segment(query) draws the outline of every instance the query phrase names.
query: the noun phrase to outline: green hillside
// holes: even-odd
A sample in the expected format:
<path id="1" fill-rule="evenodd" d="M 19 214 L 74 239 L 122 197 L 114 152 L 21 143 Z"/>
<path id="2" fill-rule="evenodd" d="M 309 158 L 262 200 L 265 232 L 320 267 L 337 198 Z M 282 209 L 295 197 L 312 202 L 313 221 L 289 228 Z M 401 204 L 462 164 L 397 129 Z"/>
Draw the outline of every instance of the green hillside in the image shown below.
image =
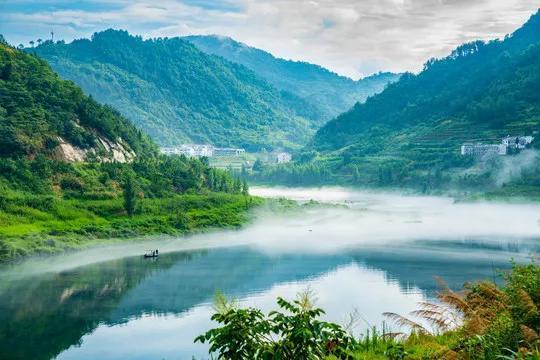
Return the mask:
<path id="1" fill-rule="evenodd" d="M 347 110 L 357 102 L 363 102 L 371 95 L 381 92 L 388 83 L 395 81 L 399 78 L 399 74 L 387 73 L 380 73 L 355 81 L 332 72 L 320 66 L 305 62 L 280 59 L 265 51 L 245 45 L 230 38 L 214 35 L 208 36 L 189 36 L 184 38 L 206 53 L 220 56 L 230 61 L 244 65 L 279 89 L 296 94 L 317 108 L 320 118 L 327 121 Z"/>
<path id="2" fill-rule="evenodd" d="M 473 158 L 460 156 L 460 145 L 466 142 L 500 143 L 502 137 L 508 135 L 534 135 L 540 128 L 540 13 L 536 13 L 522 28 L 502 40 L 469 43 L 459 47 L 446 58 L 428 61 L 418 75 L 406 74 L 397 82 L 390 85 L 381 94 L 372 97 L 331 121 L 319 130 L 308 147 L 298 157 L 301 170 L 309 166 L 329 170 L 333 176 L 325 177 L 324 183 L 333 177 L 349 183 L 376 185 L 413 185 L 434 186 L 452 181 L 483 184 L 482 176 L 489 178 L 492 174 L 467 174 L 459 171 L 479 165 Z M 538 176 L 534 176 L 527 183 L 539 185 Z M 289 168 L 283 170 L 289 174 L 293 171 Z"/>
<path id="3" fill-rule="evenodd" d="M 93 35 L 91 39 L 76 40 L 69 44 L 45 42 L 34 49 L 26 49 L 46 59 L 61 76 L 74 81 L 86 92 L 99 101 L 112 105 L 162 145 L 173 145 L 185 142 L 208 142 L 218 146 L 240 146 L 252 150 L 277 147 L 295 148 L 306 143 L 317 127 L 318 120 L 310 120 L 318 115 L 311 104 L 290 93 L 281 92 L 243 66 L 231 63 L 221 58 L 205 54 L 188 42 L 178 38 L 144 40 L 139 36 L 132 36 L 125 31 L 107 30 Z"/>
<path id="4" fill-rule="evenodd" d="M 73 82 L 61 80 L 57 74 L 52 71 L 46 61 L 11 48 L 5 42 L 0 42 L 0 156 L 16 156 L 27 155 L 32 156 L 53 150 L 62 139 L 82 149 L 101 147 L 99 137 L 113 143 L 122 142 L 139 155 L 151 153 L 156 149 L 149 139 L 116 111 L 108 106 L 103 106 L 87 96 Z"/>
<path id="5" fill-rule="evenodd" d="M 100 105 L 70 81 L 62 80 L 45 61 L 9 46 L 0 38 L 0 261 L 37 252 L 54 252 L 98 241 L 103 238 L 130 237 L 148 234 L 179 234 L 219 226 L 239 226 L 247 220 L 247 210 L 259 200 L 247 197 L 247 185 L 223 171 L 210 168 L 206 161 L 176 156 L 168 157 L 157 155 L 156 145 L 138 130 L 125 118 L 109 107 Z"/>

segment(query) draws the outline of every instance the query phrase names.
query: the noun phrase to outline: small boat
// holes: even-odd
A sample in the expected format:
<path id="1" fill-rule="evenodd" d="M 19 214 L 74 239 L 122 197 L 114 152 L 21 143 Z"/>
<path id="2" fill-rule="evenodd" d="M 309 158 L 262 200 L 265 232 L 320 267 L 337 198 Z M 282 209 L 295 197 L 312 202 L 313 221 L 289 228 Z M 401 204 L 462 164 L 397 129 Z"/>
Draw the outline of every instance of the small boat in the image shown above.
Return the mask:
<path id="1" fill-rule="evenodd" d="M 147 252 L 142 256 L 145 258 L 156 258 L 160 255 L 159 254 L 158 250 L 147 250 Z"/>

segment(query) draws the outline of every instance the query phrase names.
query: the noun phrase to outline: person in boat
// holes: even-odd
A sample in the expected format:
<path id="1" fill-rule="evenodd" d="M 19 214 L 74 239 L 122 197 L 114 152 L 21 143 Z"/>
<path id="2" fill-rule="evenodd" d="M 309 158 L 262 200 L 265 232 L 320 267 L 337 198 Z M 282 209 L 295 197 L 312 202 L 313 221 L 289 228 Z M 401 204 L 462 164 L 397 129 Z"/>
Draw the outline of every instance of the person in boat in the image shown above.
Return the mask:
<path id="1" fill-rule="evenodd" d="M 157 248 L 155 251 L 155 255 L 158 256 L 159 252 Z"/>

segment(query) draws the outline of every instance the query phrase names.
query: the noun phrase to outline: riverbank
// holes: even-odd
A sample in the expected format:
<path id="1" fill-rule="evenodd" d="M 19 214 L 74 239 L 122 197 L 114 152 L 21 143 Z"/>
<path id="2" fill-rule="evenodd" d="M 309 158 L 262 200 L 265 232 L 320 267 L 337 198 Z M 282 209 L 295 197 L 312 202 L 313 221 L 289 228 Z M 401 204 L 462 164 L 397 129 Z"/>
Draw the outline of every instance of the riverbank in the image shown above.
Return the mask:
<path id="1" fill-rule="evenodd" d="M 48 196 L 24 196 L 12 198 L 8 203 L 2 205 L 0 212 L 0 262 L 36 254 L 50 254 L 106 242 L 110 239 L 131 239 L 147 235 L 182 235 L 205 231 L 215 228 L 238 228 L 249 222 L 251 209 L 263 203 L 265 199 L 238 194 L 213 193 L 205 194 L 175 194 L 165 198 L 148 198 L 139 200 L 133 216 L 128 216 L 124 209 L 123 199 L 119 198 L 101 200 L 61 199 Z"/>

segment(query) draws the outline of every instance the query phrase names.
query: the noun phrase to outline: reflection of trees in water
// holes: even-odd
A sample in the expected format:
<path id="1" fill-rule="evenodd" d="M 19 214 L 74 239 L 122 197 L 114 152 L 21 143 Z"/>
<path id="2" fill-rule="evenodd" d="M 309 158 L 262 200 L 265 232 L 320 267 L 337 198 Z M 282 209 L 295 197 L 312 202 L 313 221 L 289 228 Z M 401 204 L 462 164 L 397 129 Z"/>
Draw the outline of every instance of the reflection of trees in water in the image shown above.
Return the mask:
<path id="1" fill-rule="evenodd" d="M 126 292 L 135 287 L 146 277 L 157 271 L 166 269 L 179 260 L 192 256 L 186 253 L 179 253 L 169 257 L 165 257 L 156 262 L 148 262 L 138 257 L 113 261 L 84 267 L 71 271 L 32 277 L 3 286 L 0 295 L 0 359 L 51 359 L 67 348 L 78 343 L 83 335 L 92 331 L 110 315 Z"/>
<path id="2" fill-rule="evenodd" d="M 19 281 L 2 288 L 0 295 L 0 358 L 13 359 L 48 359 L 79 342 L 82 336 L 92 331 L 100 324 L 117 324 L 147 314 L 181 313 L 210 300 L 216 289 L 236 297 L 264 291 L 279 283 L 299 281 L 315 278 L 355 261 L 361 266 L 385 272 L 388 280 L 399 284 L 404 291 L 417 287 L 431 295 L 436 289 L 434 276 L 442 276 L 452 287 L 460 288 L 467 279 L 493 278 L 495 268 L 509 267 L 507 260 L 493 262 L 481 257 L 482 249 L 469 248 L 474 255 L 465 257 L 447 256 L 444 249 L 435 252 L 394 248 L 379 250 L 363 249 L 335 255 L 308 255 L 296 254 L 271 256 L 244 248 L 219 249 L 189 253 L 163 254 L 156 262 L 135 258 L 122 259 L 84 267 L 71 271 Z"/>
<path id="3" fill-rule="evenodd" d="M 442 278 L 452 289 L 461 289 L 465 283 L 469 281 L 486 280 L 502 282 L 502 272 L 510 268 L 510 256 L 492 258 L 485 255 L 486 251 L 496 249 L 490 244 L 484 248 L 478 242 L 466 247 L 462 242 L 461 247 L 457 253 L 453 247 L 454 252 L 451 254 L 452 243 L 445 244 L 440 248 L 435 247 L 411 250 L 406 247 L 400 248 L 390 248 L 382 250 L 359 251 L 352 256 L 356 262 L 370 268 L 384 271 L 388 281 L 397 283 L 406 292 L 415 288 L 419 289 L 429 297 L 433 297 L 439 289 L 435 277 Z M 526 254 L 516 252 L 514 256 L 521 257 Z"/>

